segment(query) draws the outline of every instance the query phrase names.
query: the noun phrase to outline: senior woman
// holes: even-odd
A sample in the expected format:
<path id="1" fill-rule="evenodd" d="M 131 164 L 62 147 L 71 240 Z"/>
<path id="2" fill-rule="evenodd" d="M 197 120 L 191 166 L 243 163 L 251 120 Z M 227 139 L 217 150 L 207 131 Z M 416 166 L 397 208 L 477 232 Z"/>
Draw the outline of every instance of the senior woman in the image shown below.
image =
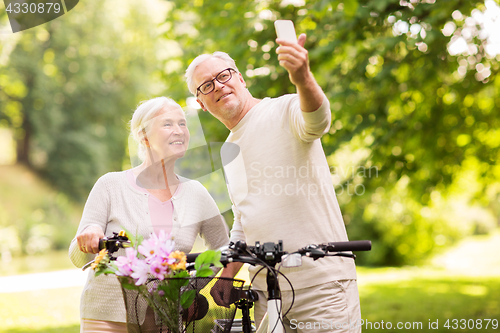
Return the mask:
<path id="1" fill-rule="evenodd" d="M 166 97 L 159 97 L 141 103 L 134 113 L 131 122 L 131 133 L 139 145 L 139 155 L 144 160 L 139 166 L 125 171 L 108 173 L 98 179 L 88 197 L 76 236 L 72 241 L 69 250 L 69 256 L 75 266 L 81 267 L 91 260 L 98 251 L 98 240 L 119 231 L 123 228 L 146 238 L 163 230 L 174 237 L 176 249 L 186 253 L 190 252 L 197 235 L 200 235 L 211 250 L 229 244 L 226 226 L 214 201 L 208 192 L 199 182 L 187 179 L 175 174 L 174 169 L 175 161 L 184 155 L 187 149 L 190 137 L 184 112 L 178 104 Z M 113 276 L 100 275 L 96 278 L 91 270 L 81 296 L 80 312 L 81 320 L 81 332 L 127 332 L 125 307 L 119 281 Z"/>

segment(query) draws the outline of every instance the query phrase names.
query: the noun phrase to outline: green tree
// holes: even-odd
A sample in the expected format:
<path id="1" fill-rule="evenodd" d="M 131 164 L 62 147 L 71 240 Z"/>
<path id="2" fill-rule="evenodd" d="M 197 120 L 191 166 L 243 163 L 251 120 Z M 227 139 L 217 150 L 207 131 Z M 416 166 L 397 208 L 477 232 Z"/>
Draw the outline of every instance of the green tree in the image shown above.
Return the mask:
<path id="1" fill-rule="evenodd" d="M 97 178 L 107 171 L 120 170 L 127 157 L 127 124 L 136 105 L 156 92 L 154 73 L 159 67 L 157 56 L 158 46 L 155 42 L 154 27 L 143 6 L 129 2 L 123 4 L 125 15 L 113 9 L 114 4 L 109 1 L 79 3 L 78 9 L 44 25 L 23 32 L 5 67 L 0 68 L 0 115 L 16 132 L 18 161 L 41 172 L 55 185 L 73 198 L 84 199 Z"/>
<path id="2" fill-rule="evenodd" d="M 220 50 L 229 53 L 236 61 L 248 84 L 253 95 L 260 98 L 294 92 L 285 70 L 278 65 L 275 52 L 273 20 L 292 19 L 298 33 L 306 33 L 311 68 L 330 101 L 333 113 L 333 124 L 329 134 L 322 138 L 337 188 L 339 200 L 351 239 L 373 239 L 375 250 L 359 258 L 365 263 L 398 265 L 418 262 L 440 247 L 448 245 L 465 234 L 488 230 L 492 225 L 491 214 L 484 210 L 498 193 L 500 139 L 498 113 L 500 105 L 499 56 L 487 52 L 487 42 L 480 21 L 472 18 L 485 14 L 485 3 L 463 1 L 336 1 L 213 1 L 195 0 L 191 1 L 174 1 L 175 6 L 166 19 L 169 28 L 164 37 L 177 41 L 180 52 L 168 61 L 165 80 L 173 97 L 180 100 L 189 95 L 181 74 L 197 54 Z M 222 141 L 229 132 L 204 112 L 202 115 L 207 141 Z M 456 54 L 452 46 L 461 36 L 468 46 Z"/>

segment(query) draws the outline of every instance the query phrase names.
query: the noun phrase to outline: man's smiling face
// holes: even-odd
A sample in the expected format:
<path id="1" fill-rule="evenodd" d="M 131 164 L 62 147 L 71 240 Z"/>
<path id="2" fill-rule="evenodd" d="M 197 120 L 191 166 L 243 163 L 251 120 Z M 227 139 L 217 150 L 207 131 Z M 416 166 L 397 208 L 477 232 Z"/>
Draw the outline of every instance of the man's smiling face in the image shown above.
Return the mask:
<path id="1" fill-rule="evenodd" d="M 213 80 L 214 85 L 214 90 L 206 95 L 203 94 L 198 91 L 197 99 L 203 110 L 208 111 L 215 117 L 225 124 L 239 118 L 245 104 L 246 99 L 249 97 L 249 92 L 245 89 L 246 85 L 240 73 L 236 73 L 235 71 L 231 71 L 232 77 L 230 80 L 222 84 L 214 79 L 218 74 L 228 68 L 228 64 L 224 60 L 214 57 L 206 60 L 196 67 L 193 76 L 193 80 L 196 87 Z"/>

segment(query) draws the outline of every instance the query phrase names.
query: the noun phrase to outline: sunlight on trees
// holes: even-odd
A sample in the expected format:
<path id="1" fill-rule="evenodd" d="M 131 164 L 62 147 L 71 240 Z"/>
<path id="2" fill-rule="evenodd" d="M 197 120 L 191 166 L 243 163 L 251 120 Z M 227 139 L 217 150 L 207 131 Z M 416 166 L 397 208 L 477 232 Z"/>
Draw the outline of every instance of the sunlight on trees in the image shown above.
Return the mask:
<path id="1" fill-rule="evenodd" d="M 126 123 L 134 107 L 140 100 L 163 93 L 193 110 L 199 107 L 191 100 L 183 76 L 188 64 L 199 54 L 223 50 L 233 56 L 255 98 L 272 97 L 295 92 L 286 72 L 277 61 L 273 20 L 292 19 L 298 33 L 306 33 L 311 69 L 330 101 L 332 112 L 332 128 L 322 139 L 350 239 L 372 239 L 378 250 L 363 257 L 364 263 L 398 265 L 418 263 L 436 251 L 452 244 L 465 235 L 488 232 L 498 225 L 500 209 L 500 121 L 499 36 L 500 8 L 497 1 L 462 2 L 386 0 L 372 1 L 237 1 L 175 0 L 162 2 L 161 8 L 138 8 L 118 10 L 105 18 L 97 14 L 100 8 L 109 8 L 114 2 L 110 0 L 99 3 L 87 3 L 72 14 L 8 40 L 0 34 L 0 126 L 13 130 L 20 160 L 41 171 L 61 189 L 74 197 L 84 197 L 99 174 L 128 165 Z M 199 116 L 207 144 L 223 142 L 229 131 L 208 113 L 200 111 Z M 211 185 L 219 194 L 226 190 L 219 185 Z M 159 21 L 153 24 L 146 18 L 154 14 Z M 5 22 L 5 13 L 0 13 L 0 22 Z"/>

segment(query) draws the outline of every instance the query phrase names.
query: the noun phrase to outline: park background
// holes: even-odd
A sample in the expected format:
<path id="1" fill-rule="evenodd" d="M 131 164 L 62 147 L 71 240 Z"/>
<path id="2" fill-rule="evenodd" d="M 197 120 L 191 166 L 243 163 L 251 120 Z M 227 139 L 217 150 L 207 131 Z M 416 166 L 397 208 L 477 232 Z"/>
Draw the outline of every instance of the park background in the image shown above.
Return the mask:
<path id="1" fill-rule="evenodd" d="M 190 160 L 192 177 L 201 179 L 214 196 L 230 225 L 232 218 L 215 152 L 229 131 L 206 112 L 192 113 L 196 106 L 183 81 L 184 70 L 197 54 L 222 50 L 233 56 L 254 97 L 278 96 L 295 91 L 285 70 L 277 64 L 274 19 L 292 19 L 298 33 L 306 33 L 311 69 L 330 101 L 333 121 L 330 131 L 322 139 L 350 239 L 372 239 L 373 251 L 358 254 L 358 269 L 363 318 L 373 323 L 422 322 L 426 332 L 429 321 L 439 320 L 441 332 L 447 319 L 467 320 L 451 331 L 497 331 L 485 319 L 500 319 L 500 237 L 498 233 L 500 204 L 500 111 L 500 9 L 498 1 L 381 0 L 377 1 L 308 1 L 298 0 L 234 1 L 86 0 L 60 18 L 25 31 L 12 34 L 4 7 L 0 6 L 0 266 L 0 332 L 78 332 L 79 295 L 86 275 L 71 268 L 66 251 L 77 227 L 85 199 L 98 177 L 107 172 L 125 169 L 133 165 L 128 147 L 127 123 L 139 101 L 162 95 L 172 97 L 199 119 L 212 163 L 208 163 L 202 153 Z"/>

